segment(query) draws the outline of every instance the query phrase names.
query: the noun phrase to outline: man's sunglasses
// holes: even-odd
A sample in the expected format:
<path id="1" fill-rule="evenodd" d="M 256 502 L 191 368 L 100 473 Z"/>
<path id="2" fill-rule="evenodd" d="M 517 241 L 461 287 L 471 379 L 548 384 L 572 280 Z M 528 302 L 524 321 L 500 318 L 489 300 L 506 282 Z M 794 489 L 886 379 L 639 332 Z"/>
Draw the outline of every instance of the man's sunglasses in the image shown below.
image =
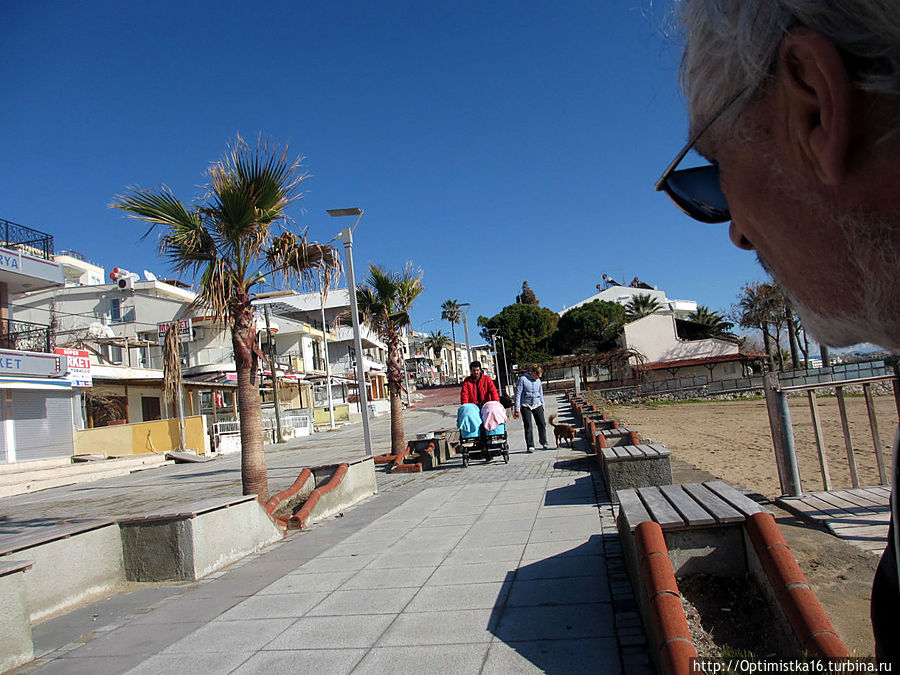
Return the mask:
<path id="1" fill-rule="evenodd" d="M 741 91 L 731 99 L 694 134 L 666 169 L 655 185 L 655 191 L 664 191 L 685 214 L 699 221 L 709 223 L 720 223 L 731 220 L 729 205 L 720 185 L 718 165 L 710 165 L 678 170 L 676 168 L 702 135 L 744 92 Z"/>

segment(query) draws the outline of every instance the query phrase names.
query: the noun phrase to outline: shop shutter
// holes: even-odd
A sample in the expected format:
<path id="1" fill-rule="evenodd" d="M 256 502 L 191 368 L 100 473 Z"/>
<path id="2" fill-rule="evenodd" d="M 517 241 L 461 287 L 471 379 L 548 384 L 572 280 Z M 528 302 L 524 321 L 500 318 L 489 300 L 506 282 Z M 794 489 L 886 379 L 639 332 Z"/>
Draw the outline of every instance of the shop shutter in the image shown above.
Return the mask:
<path id="1" fill-rule="evenodd" d="M 66 457 L 74 455 L 74 425 L 71 393 L 39 390 L 15 390 L 13 394 L 13 417 L 15 421 L 16 461 L 24 461 L 56 457 Z"/>

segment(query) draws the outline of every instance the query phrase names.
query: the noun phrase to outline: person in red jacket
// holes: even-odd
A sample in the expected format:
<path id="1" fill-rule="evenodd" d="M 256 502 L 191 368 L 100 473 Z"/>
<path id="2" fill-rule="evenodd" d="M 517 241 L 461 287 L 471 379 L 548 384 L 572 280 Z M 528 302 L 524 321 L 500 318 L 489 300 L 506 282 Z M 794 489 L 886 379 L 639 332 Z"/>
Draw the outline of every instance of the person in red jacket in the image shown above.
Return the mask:
<path id="1" fill-rule="evenodd" d="M 479 361 L 473 361 L 470 365 L 470 376 L 464 380 L 461 391 L 461 404 L 471 403 L 476 404 L 480 409 L 487 401 L 499 401 L 500 399 L 496 386 L 492 379 L 483 373 L 481 365 Z"/>

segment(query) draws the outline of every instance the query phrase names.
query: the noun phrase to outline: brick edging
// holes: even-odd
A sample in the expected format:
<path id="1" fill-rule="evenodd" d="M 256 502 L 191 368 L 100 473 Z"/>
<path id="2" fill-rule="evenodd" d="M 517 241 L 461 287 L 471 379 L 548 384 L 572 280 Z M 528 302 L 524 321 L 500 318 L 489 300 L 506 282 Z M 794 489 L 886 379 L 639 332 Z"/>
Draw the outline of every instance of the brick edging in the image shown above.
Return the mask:
<path id="1" fill-rule="evenodd" d="M 340 463 L 334 474 L 326 484 L 313 490 L 300 509 L 290 518 L 289 522 L 300 529 L 307 527 L 308 520 L 314 507 L 318 502 L 321 496 L 333 490 L 341 483 L 349 468 L 348 463 Z"/>
<path id="2" fill-rule="evenodd" d="M 279 517 L 272 515 L 280 504 L 294 496 L 305 485 L 312 473 L 310 468 L 304 468 L 292 485 L 278 493 L 269 499 L 263 506 L 268 515 L 274 520 L 282 525 L 287 526 L 289 518 L 285 517 Z"/>
<path id="3" fill-rule="evenodd" d="M 829 659 L 850 657 L 850 653 L 836 632 L 786 542 L 771 513 L 755 513 L 746 520 L 747 532 L 771 586 L 774 591 L 783 611 L 803 649 L 811 653 Z"/>
<path id="4" fill-rule="evenodd" d="M 690 657 L 697 658 L 697 652 L 691 638 L 677 583 L 662 530 L 658 523 L 646 520 L 636 527 L 634 535 L 641 575 L 656 639 L 660 668 L 665 675 L 680 675 L 690 673 Z"/>

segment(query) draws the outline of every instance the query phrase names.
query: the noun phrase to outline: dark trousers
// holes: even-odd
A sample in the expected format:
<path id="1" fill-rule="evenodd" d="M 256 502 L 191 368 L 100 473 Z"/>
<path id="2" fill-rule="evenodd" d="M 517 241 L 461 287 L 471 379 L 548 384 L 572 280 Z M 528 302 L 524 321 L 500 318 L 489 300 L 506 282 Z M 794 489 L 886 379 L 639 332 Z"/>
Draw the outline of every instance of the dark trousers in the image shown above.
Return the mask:
<path id="1" fill-rule="evenodd" d="M 534 422 L 537 427 L 539 436 L 539 441 L 541 445 L 547 445 L 546 428 L 543 405 L 533 410 L 523 405 L 520 410 L 524 426 L 526 443 L 527 448 L 534 448 L 532 423 Z"/>
<path id="2" fill-rule="evenodd" d="M 900 588 L 898 588 L 898 578 L 897 563 L 893 547 L 893 529 L 898 524 L 892 522 L 889 529 L 888 544 L 876 572 L 872 590 L 871 607 L 871 618 L 875 636 L 876 655 L 879 661 L 900 665 L 900 647 L 897 642 L 900 637 Z M 894 494 L 891 499 L 898 498 Z"/>

